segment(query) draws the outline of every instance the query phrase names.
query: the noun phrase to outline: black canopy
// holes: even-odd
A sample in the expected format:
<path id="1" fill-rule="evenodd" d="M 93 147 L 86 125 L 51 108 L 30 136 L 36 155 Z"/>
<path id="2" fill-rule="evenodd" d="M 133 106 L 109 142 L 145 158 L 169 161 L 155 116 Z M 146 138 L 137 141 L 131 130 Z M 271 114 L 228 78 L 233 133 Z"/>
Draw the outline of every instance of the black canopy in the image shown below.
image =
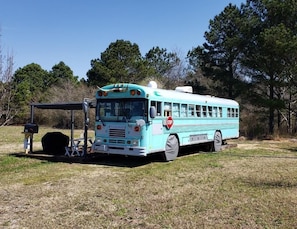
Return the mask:
<path id="1" fill-rule="evenodd" d="M 70 110 L 82 110 L 83 108 L 83 103 L 81 102 L 72 102 L 68 103 L 32 103 L 31 106 L 41 109 L 53 109 Z"/>

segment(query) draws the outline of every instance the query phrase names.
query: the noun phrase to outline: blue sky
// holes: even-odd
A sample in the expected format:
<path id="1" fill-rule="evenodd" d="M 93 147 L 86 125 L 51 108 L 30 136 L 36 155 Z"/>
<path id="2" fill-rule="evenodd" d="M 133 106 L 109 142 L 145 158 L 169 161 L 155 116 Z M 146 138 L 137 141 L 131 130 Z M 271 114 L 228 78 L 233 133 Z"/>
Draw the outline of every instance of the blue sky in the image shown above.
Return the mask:
<path id="1" fill-rule="evenodd" d="M 36 63 L 46 70 L 50 70 L 56 64 L 62 61 L 72 69 L 74 74 L 82 78 L 86 78 L 86 73 L 91 67 L 89 62 L 93 59 L 100 58 L 100 54 L 106 50 L 110 44 L 118 39 L 127 40 L 138 45 L 143 56 L 154 46 L 177 52 L 182 56 L 186 56 L 188 51 L 204 42 L 204 32 L 208 30 L 209 20 L 221 12 L 230 3 L 240 6 L 243 0 L 151 0 L 147 1 L 133 0 L 0 0 L 0 25 L 1 45 L 3 53 L 12 52 L 15 64 L 15 70 L 31 63 Z"/>

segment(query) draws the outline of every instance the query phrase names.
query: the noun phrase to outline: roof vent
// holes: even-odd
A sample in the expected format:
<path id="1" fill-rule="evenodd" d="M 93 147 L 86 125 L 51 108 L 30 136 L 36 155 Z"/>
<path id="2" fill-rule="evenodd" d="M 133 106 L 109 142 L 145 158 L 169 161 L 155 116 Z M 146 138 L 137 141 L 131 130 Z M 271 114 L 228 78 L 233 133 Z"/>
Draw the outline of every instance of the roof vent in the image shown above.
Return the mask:
<path id="1" fill-rule="evenodd" d="M 187 93 L 191 93 L 192 95 L 193 91 L 193 88 L 190 86 L 179 86 L 181 87 L 176 87 L 175 90 L 181 92 Z"/>
<path id="2" fill-rule="evenodd" d="M 157 88 L 157 83 L 154 81 L 150 81 L 147 86 L 153 88 Z"/>

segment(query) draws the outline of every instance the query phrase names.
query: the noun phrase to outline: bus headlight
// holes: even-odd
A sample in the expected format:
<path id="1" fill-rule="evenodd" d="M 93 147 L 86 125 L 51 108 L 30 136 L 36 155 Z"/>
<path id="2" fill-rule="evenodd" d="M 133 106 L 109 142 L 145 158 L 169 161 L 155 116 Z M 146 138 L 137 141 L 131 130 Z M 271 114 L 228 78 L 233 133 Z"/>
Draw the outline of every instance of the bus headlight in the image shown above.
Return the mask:
<path id="1" fill-rule="evenodd" d="M 138 146 L 139 145 L 139 141 L 137 140 L 132 140 L 131 143 L 133 146 Z"/>
<path id="2" fill-rule="evenodd" d="M 95 142 L 95 144 L 102 144 L 102 139 L 101 138 L 97 138 Z"/>

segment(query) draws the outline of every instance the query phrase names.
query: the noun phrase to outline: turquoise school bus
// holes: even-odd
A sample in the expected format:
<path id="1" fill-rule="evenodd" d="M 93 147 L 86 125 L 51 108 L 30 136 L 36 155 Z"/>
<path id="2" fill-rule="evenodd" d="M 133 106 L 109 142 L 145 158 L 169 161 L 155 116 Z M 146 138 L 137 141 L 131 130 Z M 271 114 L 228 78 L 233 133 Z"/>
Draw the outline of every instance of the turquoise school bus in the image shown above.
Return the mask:
<path id="1" fill-rule="evenodd" d="M 214 151 L 219 151 L 224 143 L 226 139 L 239 138 L 239 104 L 233 100 L 204 95 L 192 94 L 192 88 L 187 86 L 183 87 L 178 87 L 174 90 L 169 90 L 159 89 L 154 82 L 150 82 L 148 86 L 143 86 L 125 83 L 121 84 L 108 85 L 98 89 L 96 95 L 95 140 L 92 147 L 93 152 L 111 154 L 115 154 L 131 156 L 146 156 L 150 154 L 159 152 L 164 153 L 165 159 L 168 161 L 174 160 L 178 155 L 180 147 L 185 146 L 204 143 L 209 143 Z"/>

